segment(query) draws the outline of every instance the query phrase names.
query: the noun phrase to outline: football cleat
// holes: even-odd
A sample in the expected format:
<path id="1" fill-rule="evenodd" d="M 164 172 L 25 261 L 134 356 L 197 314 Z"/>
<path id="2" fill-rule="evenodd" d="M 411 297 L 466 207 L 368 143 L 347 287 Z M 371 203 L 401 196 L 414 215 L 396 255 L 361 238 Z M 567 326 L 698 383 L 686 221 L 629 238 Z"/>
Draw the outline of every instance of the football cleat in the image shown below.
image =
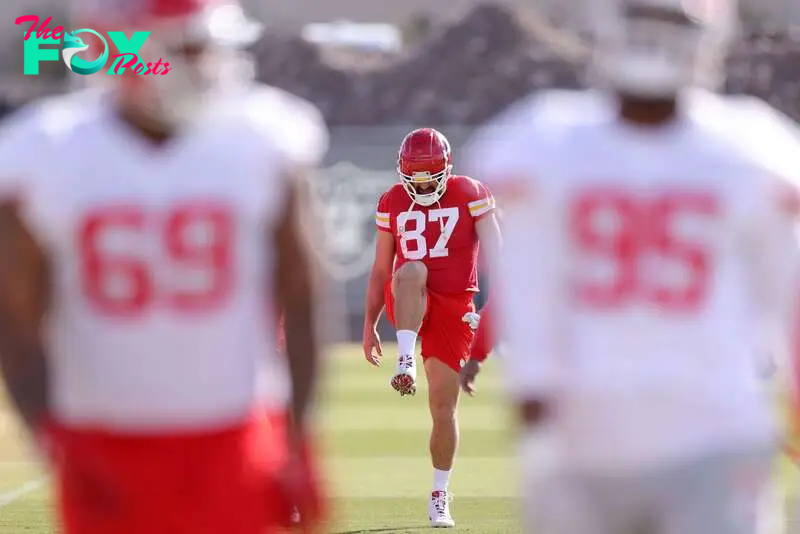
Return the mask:
<path id="1" fill-rule="evenodd" d="M 450 496 L 447 491 L 433 491 L 431 494 L 428 513 L 431 526 L 434 528 L 451 528 L 456 525 L 450 514 L 449 508 Z"/>
<path id="2" fill-rule="evenodd" d="M 393 389 L 400 393 L 401 396 L 411 395 L 412 397 L 416 392 L 416 363 L 413 355 L 399 355 L 395 374 L 390 382 Z"/>

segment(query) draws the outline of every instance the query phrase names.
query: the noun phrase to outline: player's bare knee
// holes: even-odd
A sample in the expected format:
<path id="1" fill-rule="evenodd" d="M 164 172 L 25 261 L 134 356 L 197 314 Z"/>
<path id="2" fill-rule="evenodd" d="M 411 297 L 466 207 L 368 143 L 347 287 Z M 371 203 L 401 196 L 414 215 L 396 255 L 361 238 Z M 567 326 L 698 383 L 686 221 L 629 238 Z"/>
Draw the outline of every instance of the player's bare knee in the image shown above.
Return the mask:
<path id="1" fill-rule="evenodd" d="M 416 261 L 404 263 L 394 274 L 393 284 L 396 289 L 402 288 L 403 291 L 412 290 L 422 290 L 426 285 L 428 272 L 426 267 L 422 262 Z"/>
<path id="2" fill-rule="evenodd" d="M 448 387 L 435 388 L 435 384 L 429 391 L 429 397 L 428 402 L 431 415 L 434 422 L 447 422 L 455 419 L 457 410 L 458 400 L 458 390 L 452 391 L 452 388 Z"/>
<path id="3" fill-rule="evenodd" d="M 447 423 L 455 421 L 457 412 L 457 404 L 448 400 L 438 401 L 432 400 L 430 403 L 430 409 L 431 417 L 434 423 Z"/>

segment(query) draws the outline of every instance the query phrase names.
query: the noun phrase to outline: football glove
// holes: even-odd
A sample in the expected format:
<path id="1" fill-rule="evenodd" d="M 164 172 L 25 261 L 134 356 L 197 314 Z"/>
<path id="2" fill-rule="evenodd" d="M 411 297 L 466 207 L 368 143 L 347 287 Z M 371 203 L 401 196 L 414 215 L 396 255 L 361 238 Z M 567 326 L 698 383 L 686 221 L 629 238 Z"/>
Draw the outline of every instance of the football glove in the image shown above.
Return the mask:
<path id="1" fill-rule="evenodd" d="M 470 328 L 473 330 L 477 330 L 479 325 L 480 319 L 480 314 L 473 312 L 468 312 L 462 317 L 462 321 L 469 324 Z"/>

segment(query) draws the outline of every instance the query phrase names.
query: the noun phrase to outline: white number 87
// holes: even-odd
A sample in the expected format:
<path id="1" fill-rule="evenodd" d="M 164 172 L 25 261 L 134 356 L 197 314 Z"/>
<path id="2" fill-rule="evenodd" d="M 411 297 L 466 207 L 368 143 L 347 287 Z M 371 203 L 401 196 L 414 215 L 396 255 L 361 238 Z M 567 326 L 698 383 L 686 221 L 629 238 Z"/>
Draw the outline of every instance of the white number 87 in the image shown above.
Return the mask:
<path id="1" fill-rule="evenodd" d="M 397 217 L 397 225 L 400 235 L 400 243 L 403 256 L 409 260 L 421 260 L 427 255 L 432 258 L 447 257 L 449 253 L 447 244 L 452 235 L 459 217 L 459 209 L 454 207 L 429 210 L 426 218 L 425 213 L 418 211 L 408 211 L 400 213 Z M 441 234 L 434 247 L 428 250 L 424 233 L 428 221 L 433 222 L 440 221 L 441 227 Z M 413 229 L 407 230 L 406 226 L 408 222 L 413 220 Z M 415 242 L 414 250 L 409 250 L 409 242 Z"/>

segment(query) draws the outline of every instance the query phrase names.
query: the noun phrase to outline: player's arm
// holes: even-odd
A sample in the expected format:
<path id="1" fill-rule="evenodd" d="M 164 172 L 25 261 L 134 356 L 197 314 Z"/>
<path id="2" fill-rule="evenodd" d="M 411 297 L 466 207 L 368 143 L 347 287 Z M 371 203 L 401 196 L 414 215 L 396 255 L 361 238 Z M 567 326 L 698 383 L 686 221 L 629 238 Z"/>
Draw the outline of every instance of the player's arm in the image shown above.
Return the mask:
<path id="1" fill-rule="evenodd" d="M 494 197 L 481 184 L 479 200 L 470 204 L 470 210 L 475 220 L 475 229 L 480 244 L 481 252 L 485 260 L 484 264 L 491 268 L 503 245 L 501 233 L 496 213 Z M 494 336 L 488 332 L 490 326 L 487 317 L 488 308 L 482 312 L 480 321 L 472 347 L 470 358 L 479 361 L 483 361 L 491 350 Z M 477 210 L 473 206 L 477 202 L 479 206 Z"/>
<path id="2" fill-rule="evenodd" d="M 282 312 L 286 350 L 292 386 L 292 399 L 291 412 L 293 427 L 301 434 L 305 430 L 308 414 L 316 388 L 320 356 L 320 349 L 314 317 L 318 304 L 319 277 L 313 249 L 312 218 L 310 206 L 310 188 L 308 178 L 302 173 L 295 173 L 287 181 L 288 185 L 282 215 L 276 228 L 274 237 L 277 251 L 277 261 L 274 283 L 279 308 Z"/>
<path id="3" fill-rule="evenodd" d="M 504 196 L 504 242 L 490 271 L 497 293 L 498 302 L 503 308 L 503 324 L 507 332 L 508 351 L 504 351 L 505 382 L 511 396 L 517 407 L 522 423 L 529 428 L 548 419 L 553 394 L 557 383 L 554 337 L 557 333 L 555 307 L 559 297 L 556 293 L 560 276 L 554 265 L 558 255 L 553 237 L 555 233 L 549 223 L 545 209 L 527 193 L 522 197 L 526 184 Z"/>
<path id="4" fill-rule="evenodd" d="M 50 409 L 48 368 L 42 337 L 42 326 L 50 299 L 50 276 L 48 258 L 23 220 L 22 205 L 18 200 L 22 197 L 23 180 L 29 179 L 31 161 L 36 161 L 36 154 L 31 153 L 31 147 L 40 152 L 44 148 L 38 126 L 39 107 L 33 104 L 18 111 L 0 125 L 0 371 L 8 394 L 30 430 L 42 430 L 38 426 L 46 420 Z"/>
<path id="5" fill-rule="evenodd" d="M 800 382 L 800 333 L 797 326 L 800 301 L 800 245 L 798 241 L 797 226 L 800 221 L 800 189 L 789 181 L 775 180 L 767 195 L 770 202 L 758 221 L 757 232 L 750 238 L 754 248 L 749 256 L 752 284 L 757 290 L 757 301 L 761 307 L 762 327 L 770 346 L 758 348 L 769 352 L 772 357 L 783 355 L 783 362 L 777 362 L 780 368 L 787 368 L 796 393 L 800 391 L 797 387 Z M 800 405 L 798 397 L 796 407 Z"/>
<path id="6" fill-rule="evenodd" d="M 328 148 L 328 133 L 322 115 L 310 104 L 285 93 L 265 91 L 253 86 L 252 120 L 263 121 L 264 132 L 269 134 L 267 150 L 272 164 L 277 163 L 282 167 L 284 194 L 275 208 L 277 217 L 271 228 L 275 262 L 271 280 L 276 304 L 282 318 L 285 344 L 284 350 L 291 382 L 290 416 L 286 458 L 281 472 L 276 478 L 278 492 L 268 505 L 281 514 L 285 526 L 292 525 L 296 510 L 309 533 L 325 514 L 324 499 L 315 462 L 311 415 L 320 370 L 322 342 L 316 318 L 324 296 L 317 252 L 320 248 L 315 239 L 321 226 L 314 219 L 310 172 L 319 166 Z"/>
<path id="7" fill-rule="evenodd" d="M 484 262 L 491 270 L 503 244 L 495 207 L 495 200 L 491 193 L 481 184 L 479 188 L 478 198 L 469 204 L 470 213 L 475 220 L 475 228 Z M 491 351 L 495 341 L 492 314 L 487 306 L 481 314 L 475 336 L 471 345 L 469 359 L 462 368 L 460 374 L 460 380 L 462 388 L 467 394 L 474 395 L 476 390 L 475 384 L 477 376 L 480 372 L 482 363 Z M 490 272 L 490 278 L 494 277 Z"/>
<path id="8" fill-rule="evenodd" d="M 468 207 L 470 214 L 475 222 L 475 230 L 480 244 L 482 256 L 489 261 L 485 263 L 491 267 L 492 262 L 491 258 L 496 257 L 502 243 L 500 230 L 496 214 L 496 208 L 495 199 L 491 192 L 481 183 L 475 182 L 476 189 L 473 196 L 473 200 L 468 203 Z"/>
<path id="9" fill-rule="evenodd" d="M 565 298 L 563 241 L 558 204 L 546 195 L 546 180 L 537 179 L 538 174 L 544 176 L 551 164 L 547 137 L 541 138 L 535 120 L 524 110 L 513 110 L 480 131 L 464 151 L 468 154 L 465 170 L 489 184 L 503 210 L 503 241 L 498 253 L 487 254 L 495 308 L 497 333 L 506 343 L 501 366 L 507 393 L 514 404 L 521 424 L 521 444 L 524 461 L 522 467 L 524 472 L 541 472 L 542 465 L 552 466 L 559 449 L 554 442 L 551 422 L 554 402 L 563 381 L 557 336 L 563 335 L 561 307 Z"/>
<path id="10" fill-rule="evenodd" d="M 21 219 L 18 204 L 11 201 L 3 201 L 0 205 L 0 368 L 7 391 L 26 425 L 34 433 L 46 419 L 50 408 L 48 367 L 42 339 L 43 324 L 50 300 L 50 275 L 47 257 Z"/>
<path id="11" fill-rule="evenodd" d="M 365 306 L 365 326 L 372 328 L 376 326 L 384 307 L 384 292 L 385 286 L 391 278 L 395 252 L 395 244 L 393 236 L 386 232 L 379 232 L 377 237 L 375 255 L 369 278 Z"/>
<path id="12" fill-rule="evenodd" d="M 372 364 L 379 365 L 382 354 L 382 350 L 377 331 L 377 325 L 385 304 L 384 292 L 386 285 L 391 279 L 396 251 L 394 238 L 390 228 L 388 210 L 384 210 L 384 198 L 380 199 L 376 215 L 377 237 L 375 255 L 368 282 L 365 303 L 365 315 L 363 333 L 363 349 L 365 357 Z"/>
<path id="13" fill-rule="evenodd" d="M 491 258 L 497 255 L 503 244 L 501 233 L 497 219 L 496 214 L 494 210 L 481 218 L 475 222 L 475 229 L 480 243 L 481 253 L 489 260 L 485 263 L 491 267 L 492 262 Z"/>

